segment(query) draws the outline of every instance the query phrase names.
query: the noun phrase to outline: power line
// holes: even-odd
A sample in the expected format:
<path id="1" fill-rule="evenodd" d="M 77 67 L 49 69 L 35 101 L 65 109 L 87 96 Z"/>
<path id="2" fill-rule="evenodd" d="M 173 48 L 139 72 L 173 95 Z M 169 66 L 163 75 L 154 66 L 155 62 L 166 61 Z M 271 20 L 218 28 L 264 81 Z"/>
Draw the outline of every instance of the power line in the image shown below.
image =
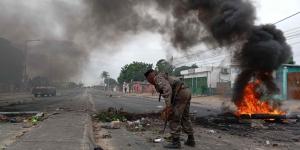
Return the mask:
<path id="1" fill-rule="evenodd" d="M 300 33 L 300 29 L 299 31 L 296 31 L 288 33 L 283 33 L 287 36 L 295 34 Z"/>
<path id="2" fill-rule="evenodd" d="M 300 11 L 296 13 L 289 16 L 278 21 L 272 24 L 277 24 L 284 21 L 297 15 L 300 14 Z"/>
<path id="3" fill-rule="evenodd" d="M 293 32 L 290 31 L 296 30 L 299 29 L 300 29 L 300 27 L 297 27 L 286 31 L 287 33 L 286 34 L 288 34 L 287 38 L 288 39 L 298 38 L 297 37 L 299 34 L 300 36 L 300 33 L 298 34 L 298 31 L 295 31 Z M 198 54 L 201 54 L 206 53 L 211 51 L 209 50 L 216 50 L 216 48 L 212 48 L 214 49 L 205 50 L 192 54 L 180 57 L 174 58 L 174 60 L 183 59 L 181 58 L 186 58 L 194 56 Z M 296 13 L 282 19 L 272 24 L 277 24 L 284 21 L 297 15 L 300 14 L 300 10 L 299 12 L 296 12 Z M 210 59 L 216 56 L 212 56 L 209 58 L 206 59 Z M 204 57 L 208 57 L 210 56 L 206 56 Z M 297 33 L 297 34 L 293 34 L 296 33 Z M 183 64 L 184 64 L 184 63 L 180 63 Z M 291 33 L 289 33 L 287 32 L 289 32 Z M 297 42 L 296 44 L 298 44 Z M 217 55 L 216 57 L 218 57 Z M 186 63 L 188 62 L 184 62 Z M 175 65 L 177 65 L 176 63 Z"/>
<path id="4" fill-rule="evenodd" d="M 190 57 L 200 54 L 206 53 L 209 52 L 215 52 L 213 51 L 218 49 L 216 48 L 211 48 L 213 49 L 203 50 L 199 51 L 199 52 L 187 55 L 175 58 L 174 59 L 174 60 L 179 59 Z"/>
<path id="5" fill-rule="evenodd" d="M 285 31 L 284 32 L 284 33 L 288 33 L 298 29 L 300 29 L 300 26 L 297 27 L 293 28 L 292 28 Z"/>
<path id="6" fill-rule="evenodd" d="M 300 38 L 300 36 L 295 36 L 287 38 L 287 40 L 290 40 Z"/>
<path id="7" fill-rule="evenodd" d="M 285 37 L 287 38 L 291 38 L 296 36 L 300 36 L 300 33 L 296 33 L 298 34 L 295 34 L 291 35 Z"/>
<path id="8" fill-rule="evenodd" d="M 189 63 L 193 63 L 206 62 L 211 62 L 218 61 L 224 59 L 224 57 L 227 57 L 231 55 L 225 55 L 227 54 L 223 55 L 216 54 L 218 55 L 211 56 L 211 57 L 199 60 L 191 61 L 182 62 L 174 64 L 175 66 Z"/>
<path id="9" fill-rule="evenodd" d="M 300 40 L 299 42 L 295 42 L 290 44 L 291 45 L 295 45 L 300 44 Z"/>
<path id="10" fill-rule="evenodd" d="M 198 55 L 198 57 L 194 57 L 195 59 L 210 59 L 212 57 L 216 57 L 220 55 L 220 53 L 214 52 L 215 53 L 211 53 L 207 55 L 203 55 L 199 57 Z M 223 55 L 224 55 L 224 54 L 223 53 Z M 203 58 L 203 57 L 204 57 L 205 58 Z"/>

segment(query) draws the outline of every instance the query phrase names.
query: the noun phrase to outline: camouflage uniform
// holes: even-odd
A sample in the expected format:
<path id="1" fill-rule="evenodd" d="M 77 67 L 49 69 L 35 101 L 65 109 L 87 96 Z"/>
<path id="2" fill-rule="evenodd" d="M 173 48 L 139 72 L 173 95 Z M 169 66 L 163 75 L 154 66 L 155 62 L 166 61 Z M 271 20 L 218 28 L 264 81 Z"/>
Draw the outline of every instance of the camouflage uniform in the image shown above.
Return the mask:
<path id="1" fill-rule="evenodd" d="M 157 91 L 161 93 L 162 97 L 164 97 L 166 105 L 167 106 L 171 106 L 173 107 L 173 114 L 169 123 L 170 129 L 171 129 L 171 133 L 174 138 L 179 138 L 181 130 L 183 130 L 186 134 L 191 135 L 193 135 L 193 131 L 189 114 L 190 103 L 191 99 L 191 93 L 189 89 L 182 84 L 178 85 L 178 83 L 182 83 L 182 82 L 175 78 L 162 73 L 158 73 L 155 78 L 155 87 Z M 177 94 L 175 95 L 175 88 L 173 88 L 177 86 L 181 86 Z M 172 99 L 174 95 L 174 101 L 172 106 L 172 100 Z"/>

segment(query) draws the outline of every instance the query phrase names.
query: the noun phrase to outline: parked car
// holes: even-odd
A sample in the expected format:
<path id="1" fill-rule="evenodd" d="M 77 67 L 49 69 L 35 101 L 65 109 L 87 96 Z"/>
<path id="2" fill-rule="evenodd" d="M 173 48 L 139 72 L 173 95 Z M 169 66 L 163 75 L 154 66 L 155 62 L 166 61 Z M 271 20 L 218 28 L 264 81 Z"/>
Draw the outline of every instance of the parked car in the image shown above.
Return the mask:
<path id="1" fill-rule="evenodd" d="M 41 97 L 46 96 L 56 96 L 56 88 L 54 87 L 34 87 L 32 90 L 32 94 L 36 97 L 41 96 Z"/>

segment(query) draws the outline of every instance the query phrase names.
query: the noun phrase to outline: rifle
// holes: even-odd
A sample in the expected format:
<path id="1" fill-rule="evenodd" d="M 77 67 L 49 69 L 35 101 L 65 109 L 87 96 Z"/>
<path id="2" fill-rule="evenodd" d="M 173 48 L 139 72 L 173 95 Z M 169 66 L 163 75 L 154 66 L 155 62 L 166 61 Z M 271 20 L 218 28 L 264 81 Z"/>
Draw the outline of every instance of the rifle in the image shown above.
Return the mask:
<path id="1" fill-rule="evenodd" d="M 161 102 L 161 92 L 159 93 L 159 97 L 158 101 Z"/>
<path id="2" fill-rule="evenodd" d="M 174 106 L 175 106 L 175 99 L 183 84 L 183 83 L 179 81 L 180 82 L 175 83 L 175 86 L 171 89 L 174 89 L 175 92 L 172 96 L 171 105 Z M 167 124 L 169 120 L 170 115 L 172 114 L 169 114 L 174 112 L 168 112 L 170 110 L 166 110 L 167 112 L 166 112 L 167 114 L 165 119 L 163 131 L 162 133 L 164 134 L 166 129 Z"/>

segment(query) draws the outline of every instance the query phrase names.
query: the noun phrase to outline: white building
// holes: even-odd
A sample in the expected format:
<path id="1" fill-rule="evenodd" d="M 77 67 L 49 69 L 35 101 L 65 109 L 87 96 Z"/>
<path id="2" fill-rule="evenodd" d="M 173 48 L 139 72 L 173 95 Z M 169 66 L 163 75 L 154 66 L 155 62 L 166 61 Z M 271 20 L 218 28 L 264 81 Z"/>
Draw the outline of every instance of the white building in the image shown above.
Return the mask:
<path id="1" fill-rule="evenodd" d="M 185 82 L 190 88 L 192 91 L 193 95 L 200 95 L 223 94 L 230 94 L 236 77 L 238 75 L 239 71 L 238 67 L 232 63 L 232 59 L 230 54 L 229 56 L 228 51 L 222 50 L 220 52 L 213 57 L 201 58 L 197 61 L 196 60 L 196 64 L 199 68 L 192 69 L 181 71 L 181 75 L 182 75 Z"/>

